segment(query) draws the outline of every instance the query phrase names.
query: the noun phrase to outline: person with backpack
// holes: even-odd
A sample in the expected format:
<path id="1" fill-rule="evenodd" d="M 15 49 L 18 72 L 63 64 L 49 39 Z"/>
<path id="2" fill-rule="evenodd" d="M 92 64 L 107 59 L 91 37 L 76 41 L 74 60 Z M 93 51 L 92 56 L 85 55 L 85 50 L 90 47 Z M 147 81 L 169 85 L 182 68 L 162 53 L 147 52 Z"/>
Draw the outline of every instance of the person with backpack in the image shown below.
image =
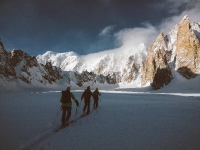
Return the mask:
<path id="1" fill-rule="evenodd" d="M 62 95 L 60 101 L 62 104 L 62 108 L 63 114 L 62 112 L 62 117 L 61 122 L 62 120 L 62 125 L 65 126 L 69 124 L 69 120 L 71 115 L 72 106 L 72 102 L 71 99 L 73 99 L 77 106 L 77 107 L 79 106 L 79 102 L 78 101 L 74 96 L 72 92 L 70 92 L 70 87 L 67 87 L 66 91 L 62 91 Z M 66 114 L 66 110 L 67 112 L 67 117 Z M 65 117 L 66 115 L 66 119 Z"/>
<path id="2" fill-rule="evenodd" d="M 87 109 L 87 114 L 91 113 L 90 112 L 90 100 L 91 96 L 93 96 L 92 92 L 90 91 L 90 87 L 89 85 L 85 91 L 84 91 L 82 95 L 81 100 L 84 98 L 84 100 L 85 104 L 83 110 L 85 114 L 86 107 Z"/>
<path id="3" fill-rule="evenodd" d="M 96 108 L 98 107 L 98 101 L 99 97 L 101 94 L 98 90 L 98 89 L 97 87 L 93 93 L 94 103 L 93 105 L 95 109 Z"/>

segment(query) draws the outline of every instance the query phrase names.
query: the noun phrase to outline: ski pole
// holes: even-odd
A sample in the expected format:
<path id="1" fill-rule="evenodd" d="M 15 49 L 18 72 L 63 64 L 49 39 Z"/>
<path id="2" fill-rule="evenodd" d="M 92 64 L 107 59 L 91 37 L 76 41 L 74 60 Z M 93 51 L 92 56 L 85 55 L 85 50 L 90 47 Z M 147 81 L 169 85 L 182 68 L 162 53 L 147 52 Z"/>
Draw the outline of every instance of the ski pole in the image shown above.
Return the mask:
<path id="1" fill-rule="evenodd" d="M 76 106 L 75 118 L 74 123 L 74 127 L 76 122 L 76 117 L 78 110 L 77 108 L 79 107 Z"/>
<path id="2" fill-rule="evenodd" d="M 82 100 L 81 100 L 79 108 L 80 108 Z"/>
<path id="3" fill-rule="evenodd" d="M 78 109 L 77 105 L 76 107 L 75 118 L 76 121 L 76 116 L 78 111 L 77 107 Z"/>
<path id="4" fill-rule="evenodd" d="M 97 106 L 96 108 L 96 113 L 98 113 L 97 109 L 99 108 Z"/>
<path id="5" fill-rule="evenodd" d="M 55 118 L 54 119 L 52 124 L 54 125 L 55 121 L 55 120 L 57 117 L 59 113 L 62 108 L 62 106 L 60 106 L 60 107 Z"/>
<path id="6" fill-rule="evenodd" d="M 76 106 L 77 112 L 77 114 L 79 110 L 81 105 L 82 100 L 81 99 L 80 105 L 79 105 L 77 110 L 77 108 Z"/>

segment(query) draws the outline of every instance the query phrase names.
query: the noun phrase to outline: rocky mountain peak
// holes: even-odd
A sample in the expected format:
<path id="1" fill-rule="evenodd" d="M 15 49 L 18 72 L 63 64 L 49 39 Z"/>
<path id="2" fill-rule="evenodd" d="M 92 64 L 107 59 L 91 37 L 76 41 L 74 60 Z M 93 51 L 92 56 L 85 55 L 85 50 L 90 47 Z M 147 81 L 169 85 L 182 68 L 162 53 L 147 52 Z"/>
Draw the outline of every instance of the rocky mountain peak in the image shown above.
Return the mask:
<path id="1" fill-rule="evenodd" d="M 161 49 L 166 50 L 167 50 L 167 47 L 164 35 L 163 36 L 163 32 L 160 32 L 160 33 L 157 38 L 152 44 L 153 45 L 151 45 L 149 50 L 152 51 L 156 51 L 154 52 L 161 50 Z"/>
<path id="2" fill-rule="evenodd" d="M 142 85 L 147 85 L 145 84 L 150 83 L 154 89 L 157 89 L 164 85 L 169 83 L 173 77 L 170 64 L 171 62 L 175 61 L 175 70 L 181 75 L 188 79 L 196 77 L 197 74 L 200 74 L 200 44 L 199 40 L 200 30 L 200 25 L 197 23 L 190 24 L 189 16 L 184 16 L 181 21 L 179 25 L 175 25 L 175 26 L 169 33 L 165 38 L 162 31 L 157 38 L 152 44 L 149 49 L 146 59 L 145 67 L 144 67 L 142 75 L 143 75 L 142 81 Z"/>
<path id="3" fill-rule="evenodd" d="M 162 31 L 161 31 L 158 36 L 156 40 L 157 41 L 161 40 L 159 39 L 163 40 L 164 39 L 164 35 Z"/>
<path id="4" fill-rule="evenodd" d="M 38 66 L 37 61 L 35 56 L 31 56 L 26 53 L 23 51 L 19 49 L 20 50 L 12 50 L 10 53 L 10 62 L 13 67 L 17 66 L 20 62 L 24 61 L 24 63 L 27 67 L 31 67 L 36 66 L 36 67 Z"/>
<path id="5" fill-rule="evenodd" d="M 4 46 L 0 38 L 0 62 L 5 62 L 7 59 L 7 55 L 8 55 L 5 49 L 4 50 Z"/>
<path id="6" fill-rule="evenodd" d="M 3 51 L 4 50 L 4 46 L 0 38 L 0 51 Z"/>
<path id="7" fill-rule="evenodd" d="M 0 76 L 5 77 L 7 80 L 11 80 L 16 79 L 16 75 L 14 70 L 13 67 L 10 66 L 10 63 L 9 54 L 4 48 L 3 43 L 0 39 Z"/>
<path id="8" fill-rule="evenodd" d="M 51 66 L 51 63 L 46 63 L 46 65 L 42 65 L 38 63 L 36 58 L 35 56 L 31 56 L 19 49 L 20 50 L 12 50 L 11 52 L 7 52 L 4 48 L 2 43 L 0 40 L 0 49 L 1 47 L 0 56 L 0 77 L 9 82 L 15 82 L 22 81 L 26 83 L 27 84 L 31 84 L 38 83 L 42 85 L 49 83 L 51 84 L 57 80 L 61 79 L 62 78 L 61 73 L 62 73 L 60 68 Z"/>
<path id="9" fill-rule="evenodd" d="M 170 68 L 168 62 L 168 56 L 166 52 L 167 48 L 167 44 L 166 43 L 165 38 L 162 32 L 161 31 L 157 38 L 151 45 L 148 52 L 144 68 L 142 72 L 142 86 L 146 85 L 146 84 L 155 82 L 154 80 L 155 76 L 159 76 L 155 78 L 161 79 L 159 77 L 165 74 L 170 77 L 167 78 L 167 79 L 163 77 L 161 81 L 159 81 L 159 85 L 156 85 L 156 89 L 159 88 L 165 84 L 167 84 L 171 81 L 172 77 L 171 69 Z"/>
<path id="10" fill-rule="evenodd" d="M 190 21 L 188 16 L 185 16 L 180 23 L 178 29 L 177 39 L 176 52 L 176 58 L 175 69 L 180 73 L 181 73 L 183 76 L 184 72 L 188 72 L 188 71 L 193 74 L 200 74 L 200 44 L 199 40 L 197 36 L 191 27 Z M 194 75 L 190 76 L 193 77 Z M 189 78 L 191 77 L 186 77 Z"/>
<path id="11" fill-rule="evenodd" d="M 188 15 L 185 15 L 182 19 L 180 23 L 181 25 L 182 22 L 186 22 L 190 23 Z"/>

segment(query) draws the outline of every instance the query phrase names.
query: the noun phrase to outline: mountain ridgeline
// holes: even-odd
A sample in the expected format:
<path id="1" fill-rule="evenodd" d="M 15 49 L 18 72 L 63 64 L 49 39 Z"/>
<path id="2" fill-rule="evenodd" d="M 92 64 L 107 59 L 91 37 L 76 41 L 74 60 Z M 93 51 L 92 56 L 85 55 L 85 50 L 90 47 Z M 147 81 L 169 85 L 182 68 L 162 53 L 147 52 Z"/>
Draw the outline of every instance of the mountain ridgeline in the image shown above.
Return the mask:
<path id="1" fill-rule="evenodd" d="M 16 82 L 19 84 L 37 85 L 50 86 L 61 84 L 65 87 L 69 85 L 75 85 L 79 87 L 83 87 L 88 83 L 93 85 L 97 84 L 106 85 L 113 85 L 117 88 L 121 84 L 125 85 L 132 84 L 136 87 L 142 87 L 150 85 L 155 90 L 167 85 L 175 78 L 177 74 L 187 79 L 195 78 L 196 76 L 200 74 L 200 23 L 190 23 L 188 16 L 184 16 L 179 25 L 175 25 L 174 27 L 166 36 L 161 32 L 148 49 L 147 49 L 143 43 L 138 46 L 138 52 L 134 53 L 124 49 L 123 52 L 119 53 L 120 48 L 115 50 L 105 51 L 85 56 L 77 56 L 74 52 L 56 53 L 49 51 L 42 55 L 35 56 L 31 56 L 21 50 L 14 50 L 8 53 L 4 48 L 3 44 L 0 40 L 0 79 L 7 83 Z"/>
<path id="2" fill-rule="evenodd" d="M 12 50 L 11 52 L 7 52 L 4 48 L 2 41 L 0 41 L 0 78 L 5 84 L 1 85 L 0 89 L 9 89 L 13 85 L 10 83 L 16 83 L 18 87 L 19 86 L 27 85 L 30 86 L 37 88 L 38 87 L 48 87 L 54 84 L 63 84 L 65 87 L 73 82 L 79 87 L 83 86 L 83 83 L 92 81 L 93 83 L 98 82 L 102 84 L 106 83 L 111 84 L 116 84 L 116 81 L 115 76 L 109 76 L 111 75 L 104 76 L 100 74 L 101 75 L 96 75 L 92 72 L 84 71 L 81 73 L 79 73 L 75 71 L 63 71 L 60 67 L 52 66 L 52 62 L 48 61 L 44 64 L 39 63 L 36 58 L 35 56 L 31 56 L 19 49 L 20 50 Z"/>
<path id="3" fill-rule="evenodd" d="M 0 40 L 0 62 L 1 60 L 0 69 L 0 77 L 5 81 L 12 82 L 21 81 L 27 83 L 25 84 L 30 84 L 34 82 L 38 82 L 45 85 L 45 84 L 50 83 L 50 84 L 58 80 L 62 79 L 61 73 L 62 73 L 61 69 L 57 67 L 53 67 L 50 62 L 45 63 L 47 65 L 39 64 L 35 56 L 31 56 L 21 50 L 14 50 L 10 52 L 7 52 L 4 48 L 3 44 Z"/>

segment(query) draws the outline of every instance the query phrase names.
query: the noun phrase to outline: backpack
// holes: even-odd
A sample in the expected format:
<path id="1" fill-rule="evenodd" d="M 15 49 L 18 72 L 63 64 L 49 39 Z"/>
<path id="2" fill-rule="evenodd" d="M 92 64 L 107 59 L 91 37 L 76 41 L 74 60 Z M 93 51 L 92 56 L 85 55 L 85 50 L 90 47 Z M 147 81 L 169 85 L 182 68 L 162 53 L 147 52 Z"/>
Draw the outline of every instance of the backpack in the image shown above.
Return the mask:
<path id="1" fill-rule="evenodd" d="M 98 92 L 96 89 L 93 93 L 93 97 L 96 98 L 98 98 L 99 93 Z"/>
<path id="2" fill-rule="evenodd" d="M 91 94 L 90 90 L 85 90 L 84 95 L 85 100 L 86 99 L 90 99 L 91 95 Z"/>
<path id="3" fill-rule="evenodd" d="M 62 91 L 62 101 L 63 103 L 67 103 L 71 102 L 71 95 L 70 91 Z"/>

